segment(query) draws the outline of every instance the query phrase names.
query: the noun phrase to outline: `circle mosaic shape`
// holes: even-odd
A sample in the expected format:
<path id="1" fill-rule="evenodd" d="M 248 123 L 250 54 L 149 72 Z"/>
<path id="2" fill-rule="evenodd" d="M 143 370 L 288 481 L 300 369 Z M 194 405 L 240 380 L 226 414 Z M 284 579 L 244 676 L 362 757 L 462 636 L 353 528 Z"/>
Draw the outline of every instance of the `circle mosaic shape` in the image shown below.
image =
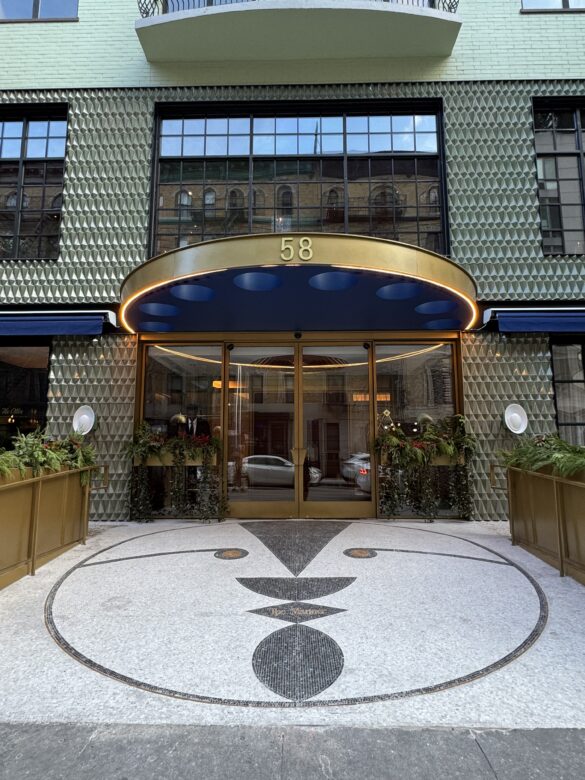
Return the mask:
<path id="1" fill-rule="evenodd" d="M 248 272 L 234 276 L 233 283 L 240 289 L 250 292 L 269 292 L 279 287 L 281 283 L 280 279 L 274 274 L 262 272 Z"/>
<path id="2" fill-rule="evenodd" d="M 377 290 L 376 296 L 384 300 L 409 300 L 415 298 L 423 292 L 423 286 L 415 282 L 397 282 L 382 287 Z"/>
<path id="3" fill-rule="evenodd" d="M 142 321 L 139 325 L 141 330 L 152 332 L 169 332 L 173 329 L 173 325 L 171 323 L 160 321 Z"/>
<path id="4" fill-rule="evenodd" d="M 457 308 L 457 304 L 455 301 L 445 300 L 438 300 L 434 301 L 430 301 L 419 305 L 415 307 L 415 312 L 422 314 L 444 314 L 453 311 Z"/>
<path id="5" fill-rule="evenodd" d="M 314 289 L 325 292 L 332 292 L 348 290 L 355 286 L 358 280 L 356 275 L 349 272 L 339 271 L 334 271 L 330 272 L 325 272 L 314 276 L 309 279 L 309 285 Z"/>
<path id="6" fill-rule="evenodd" d="M 179 309 L 175 306 L 163 303 L 142 303 L 139 307 L 140 311 L 147 314 L 155 316 L 170 317 L 176 316 L 179 312 Z"/>
<path id="7" fill-rule="evenodd" d="M 483 545 L 453 534 L 380 522 L 300 521 L 260 521 L 194 526 L 143 534 L 99 551 L 72 568 L 53 587 L 45 605 L 46 624 L 54 640 L 78 662 L 113 679 L 148 692 L 196 702 L 235 706 L 289 708 L 347 705 L 400 699 L 434 693 L 472 682 L 513 662 L 536 642 L 546 623 L 548 608 L 544 593 L 533 577 L 508 558 Z"/>
<path id="8" fill-rule="evenodd" d="M 463 326 L 460 320 L 453 318 L 446 318 L 442 319 L 431 320 L 424 325 L 427 329 L 436 330 L 448 330 L 453 329 L 458 330 Z"/>
<path id="9" fill-rule="evenodd" d="M 180 300 L 184 300 L 194 302 L 207 302 L 212 300 L 215 296 L 215 292 L 212 288 L 202 285 L 192 284 L 180 284 L 171 287 L 170 294 L 174 297 Z"/>

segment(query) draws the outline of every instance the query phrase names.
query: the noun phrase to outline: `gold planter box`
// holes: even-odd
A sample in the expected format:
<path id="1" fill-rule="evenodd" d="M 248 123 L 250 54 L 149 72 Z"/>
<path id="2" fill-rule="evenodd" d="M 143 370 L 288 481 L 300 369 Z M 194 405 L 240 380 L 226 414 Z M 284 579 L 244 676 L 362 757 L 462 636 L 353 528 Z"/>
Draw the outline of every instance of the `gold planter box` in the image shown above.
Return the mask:
<path id="1" fill-rule="evenodd" d="M 585 471 L 579 472 L 569 478 L 563 478 L 553 475 L 551 466 L 535 472 L 531 472 L 516 468 L 508 468 L 508 495 L 510 524 L 513 543 L 519 545 L 559 570 L 563 577 L 566 573 L 585 585 Z"/>
<path id="2" fill-rule="evenodd" d="M 35 477 L 28 468 L 23 476 L 16 468 L 7 476 L 0 478 L 0 589 L 28 574 L 34 574 L 37 568 L 86 538 L 90 487 L 81 484 L 80 473 L 85 472 L 91 473 L 92 467 L 79 470 L 64 468 L 55 472 L 46 471 Z"/>

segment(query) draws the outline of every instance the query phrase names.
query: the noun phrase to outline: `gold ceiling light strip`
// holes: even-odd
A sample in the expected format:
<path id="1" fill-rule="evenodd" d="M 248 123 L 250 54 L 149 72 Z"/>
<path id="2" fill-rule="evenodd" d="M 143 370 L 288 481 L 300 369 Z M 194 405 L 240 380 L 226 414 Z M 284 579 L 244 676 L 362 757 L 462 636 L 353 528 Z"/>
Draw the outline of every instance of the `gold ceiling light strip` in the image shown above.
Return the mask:
<path id="1" fill-rule="evenodd" d="M 217 365 L 221 365 L 223 361 L 195 355 L 160 345 L 152 345 L 156 349 L 174 356 L 193 361 Z M 376 364 L 398 361 L 432 352 L 445 345 L 441 342 L 433 345 L 409 352 L 378 359 L 376 360 Z M 362 362 L 346 363 L 337 364 L 302 366 L 304 373 L 309 374 L 312 370 L 342 369 L 356 367 L 361 367 L 367 365 L 367 361 Z M 289 368 L 293 370 L 293 365 L 288 366 L 269 364 L 245 363 L 230 361 L 230 366 L 243 367 L 258 369 L 281 370 Z"/>

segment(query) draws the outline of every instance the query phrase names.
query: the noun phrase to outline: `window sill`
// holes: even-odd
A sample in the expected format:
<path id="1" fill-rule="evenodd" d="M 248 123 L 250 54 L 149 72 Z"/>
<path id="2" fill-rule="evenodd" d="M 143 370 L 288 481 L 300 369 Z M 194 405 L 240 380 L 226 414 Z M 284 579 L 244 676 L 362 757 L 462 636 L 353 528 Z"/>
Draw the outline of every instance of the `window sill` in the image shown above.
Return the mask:
<path id="1" fill-rule="evenodd" d="M 7 24 L 33 24 L 56 23 L 64 23 L 79 22 L 79 18 L 77 17 L 75 18 L 65 18 L 43 19 L 0 19 L 0 25 Z"/>
<path id="2" fill-rule="evenodd" d="M 543 8 L 541 9 L 520 9 L 520 14 L 525 14 L 529 15 L 536 14 L 574 14 L 585 13 L 585 8 L 573 8 L 555 9 L 551 8 L 549 9 Z"/>

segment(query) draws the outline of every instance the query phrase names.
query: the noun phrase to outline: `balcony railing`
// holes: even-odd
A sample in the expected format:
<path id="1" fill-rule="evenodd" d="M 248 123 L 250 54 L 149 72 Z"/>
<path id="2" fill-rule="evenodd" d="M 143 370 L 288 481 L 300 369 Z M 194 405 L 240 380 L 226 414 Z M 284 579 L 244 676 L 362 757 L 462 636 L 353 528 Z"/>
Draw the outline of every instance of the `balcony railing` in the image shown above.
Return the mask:
<path id="1" fill-rule="evenodd" d="M 256 0 L 138 0 L 138 9 L 143 18 L 190 10 L 198 10 L 210 7 L 258 1 Z M 457 13 L 459 0 L 372 0 L 376 2 L 423 8 L 452 13 Z M 338 0 L 341 4 L 344 0 Z"/>

